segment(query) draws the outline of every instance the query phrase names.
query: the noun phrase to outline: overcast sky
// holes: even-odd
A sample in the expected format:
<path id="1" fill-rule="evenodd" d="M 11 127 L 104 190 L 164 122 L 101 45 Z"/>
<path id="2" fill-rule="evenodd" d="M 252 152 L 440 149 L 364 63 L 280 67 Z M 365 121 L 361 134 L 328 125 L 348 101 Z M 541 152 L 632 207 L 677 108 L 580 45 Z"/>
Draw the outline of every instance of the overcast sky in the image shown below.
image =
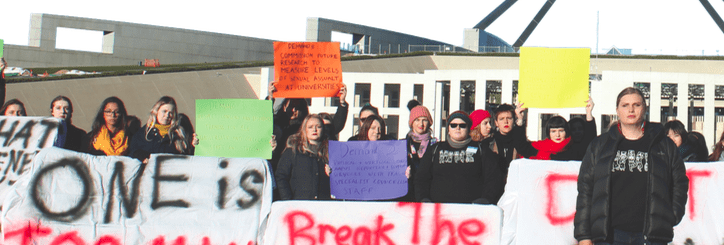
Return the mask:
<path id="1" fill-rule="evenodd" d="M 25 0 L 20 7 L 4 3 L 1 17 L 0 39 L 4 39 L 6 44 L 27 45 L 31 13 L 44 13 L 102 19 L 214 32 L 284 41 L 305 41 L 307 17 L 318 17 L 364 25 L 400 32 L 462 46 L 464 30 L 474 26 L 504 0 L 462 1 L 391 1 L 387 0 L 343 1 L 319 0 L 295 1 L 282 0 L 272 1 L 227 1 L 211 0 L 192 2 L 158 0 L 154 1 L 127 0 L 123 1 L 58 0 Z M 597 42 L 597 12 L 600 12 L 598 50 L 607 50 L 613 46 L 632 49 L 635 54 L 665 54 L 724 55 L 724 35 L 699 2 L 694 0 L 558 0 L 526 42 L 524 46 L 561 47 L 584 47 L 595 49 Z M 546 0 L 520 0 L 486 30 L 513 44 Z M 58 35 L 57 48 L 100 50 L 101 34 L 97 32 L 71 32 L 63 29 Z M 709 0 L 715 9 L 724 17 L 724 0 Z"/>

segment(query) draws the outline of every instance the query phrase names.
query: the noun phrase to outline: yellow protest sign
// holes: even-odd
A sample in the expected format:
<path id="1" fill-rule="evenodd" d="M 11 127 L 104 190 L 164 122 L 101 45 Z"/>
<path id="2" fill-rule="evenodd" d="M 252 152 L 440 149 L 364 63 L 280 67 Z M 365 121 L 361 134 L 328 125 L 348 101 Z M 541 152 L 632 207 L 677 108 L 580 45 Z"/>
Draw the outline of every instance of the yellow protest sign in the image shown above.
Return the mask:
<path id="1" fill-rule="evenodd" d="M 555 48 L 521 47 L 520 53 L 518 101 L 525 104 L 525 107 L 534 108 L 566 108 L 585 107 L 589 92 L 590 48 Z"/>

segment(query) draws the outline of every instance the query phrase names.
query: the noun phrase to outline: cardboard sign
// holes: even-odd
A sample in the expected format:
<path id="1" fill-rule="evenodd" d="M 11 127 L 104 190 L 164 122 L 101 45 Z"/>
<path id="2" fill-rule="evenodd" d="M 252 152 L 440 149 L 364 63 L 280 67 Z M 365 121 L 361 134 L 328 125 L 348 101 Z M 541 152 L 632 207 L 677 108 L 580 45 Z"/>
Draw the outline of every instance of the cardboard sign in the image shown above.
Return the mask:
<path id="1" fill-rule="evenodd" d="M 274 93 L 274 97 L 286 98 L 336 97 L 342 85 L 342 69 L 341 65 L 339 43 L 337 42 L 274 42 L 274 60 L 276 88 L 277 92 Z"/>
<path id="2" fill-rule="evenodd" d="M 511 162 L 505 193 L 497 205 L 504 210 L 504 219 L 502 237 L 502 244 L 539 244 L 542 236 L 546 238 L 546 244 L 575 244 L 573 219 L 576 211 L 577 181 L 580 165 L 579 161 L 560 162 L 556 161 L 543 161 L 522 159 Z M 720 244 L 724 233 L 724 207 L 720 204 L 724 197 L 724 177 L 717 174 L 724 172 L 724 162 L 711 162 L 709 163 L 686 163 L 689 189 L 685 215 L 680 223 L 674 227 L 674 236 L 672 244 Z"/>
<path id="3" fill-rule="evenodd" d="M 35 156 L 41 149 L 45 148 L 52 147 L 57 137 L 59 132 L 58 128 L 61 123 L 60 119 L 55 118 L 31 117 L 10 117 L 0 116 L 0 200 L 3 200 L 9 191 L 11 186 L 19 180 L 22 176 L 27 175 L 32 161 Z"/>
<path id="4" fill-rule="evenodd" d="M 195 155 L 200 156 L 231 157 L 251 157 L 267 159 L 271 158 L 272 151 L 270 143 L 273 127 L 272 102 L 267 100 L 245 99 L 207 99 L 203 100 L 196 100 L 196 114 L 197 132 L 200 142 L 195 151 Z"/>
<path id="5" fill-rule="evenodd" d="M 588 99 L 589 91 L 590 49 L 586 48 L 571 49 L 567 48 L 555 48 L 521 47 L 520 55 L 518 101 L 530 108 L 566 108 L 585 107 Z"/>
<path id="6" fill-rule="evenodd" d="M 347 244 L 470 244 L 500 244 L 501 210 L 493 205 L 378 202 L 361 202 L 347 201 L 343 202 L 323 201 L 279 201 L 274 203 L 262 243 L 266 245 L 282 244 L 287 245 L 295 244 L 300 245 L 314 244 L 318 245 Z"/>
<path id="7" fill-rule="evenodd" d="M 41 150 L 33 161 L 29 176 L 20 180 L 5 200 L 2 218 L 4 244 L 249 244 L 256 244 L 259 227 L 271 209 L 271 174 L 264 159 L 214 158 L 164 154 L 151 156 L 148 164 L 142 164 L 134 159 L 126 157 L 99 157 L 56 148 Z"/>
<path id="8" fill-rule="evenodd" d="M 329 141 L 329 164 L 332 169 L 330 176 L 331 193 L 336 199 L 357 200 L 380 200 L 397 198 L 406 195 L 408 190 L 408 182 L 405 172 L 407 167 L 406 146 L 406 140 L 385 140 L 383 141 L 351 141 L 347 142 Z"/>

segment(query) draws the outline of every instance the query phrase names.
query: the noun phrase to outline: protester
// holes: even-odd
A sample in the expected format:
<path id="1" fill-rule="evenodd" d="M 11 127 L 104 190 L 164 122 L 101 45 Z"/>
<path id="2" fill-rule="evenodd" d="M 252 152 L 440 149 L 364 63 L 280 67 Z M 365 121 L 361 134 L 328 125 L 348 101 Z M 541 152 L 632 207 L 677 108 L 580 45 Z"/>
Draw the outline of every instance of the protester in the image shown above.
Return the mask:
<path id="1" fill-rule="evenodd" d="M 503 104 L 494 110 L 494 121 L 497 130 L 493 134 L 494 139 L 490 141 L 489 146 L 491 150 L 501 158 L 499 169 L 506 180 L 507 179 L 508 169 L 511 161 L 516 158 L 535 156 L 538 152 L 530 143 L 526 138 L 525 128 L 523 124 L 523 118 L 522 114 L 524 109 L 520 103 L 515 109 L 512 105 L 507 104 Z"/>
<path id="2" fill-rule="evenodd" d="M 708 160 L 709 152 L 706 141 L 705 137 L 701 133 L 693 131 L 688 133 L 688 142 L 694 142 L 695 145 L 697 145 L 696 150 L 697 148 L 696 153 L 700 162 Z"/>
<path id="3" fill-rule="evenodd" d="M 555 154 L 563 151 L 564 148 L 568 145 L 571 138 L 569 137 L 570 133 L 568 122 L 562 116 L 554 116 L 547 121 L 545 129 L 546 135 L 546 139 L 538 141 L 532 142 L 532 146 L 539 152 L 535 156 L 531 156 L 530 159 L 545 160 L 551 160 L 551 154 Z"/>
<path id="4" fill-rule="evenodd" d="M 27 116 L 26 110 L 23 103 L 20 100 L 16 99 L 12 99 L 8 101 L 0 108 L 0 113 L 5 116 Z"/>
<path id="5" fill-rule="evenodd" d="M 594 105 L 593 100 L 589 98 L 586 107 L 586 119 L 576 118 L 571 119 L 568 123 L 570 131 L 570 141 L 562 151 L 554 154 L 550 155 L 550 159 L 555 160 L 575 160 L 580 161 L 582 160 L 591 141 L 597 136 L 597 132 L 595 119 L 592 114 L 592 112 Z"/>
<path id="6" fill-rule="evenodd" d="M 680 155 L 684 162 L 701 162 L 706 161 L 708 155 L 698 155 L 702 151 L 698 149 L 701 147 L 707 147 L 705 146 L 699 146 L 697 141 L 689 140 L 689 135 L 686 130 L 685 126 L 680 121 L 676 120 L 672 120 L 664 124 L 663 132 L 676 144 L 678 150 Z"/>
<path id="7" fill-rule="evenodd" d="M 192 155 L 194 151 L 194 146 L 198 145 L 198 140 L 195 134 L 189 135 L 180 124 L 180 118 L 177 109 L 177 105 L 174 99 L 168 96 L 163 96 L 153 105 L 148 119 L 144 126 L 133 135 L 129 149 L 129 156 L 135 158 L 144 163 L 147 163 L 151 153 L 162 153 Z"/>
<path id="8" fill-rule="evenodd" d="M 83 144 L 83 150 L 90 154 L 97 155 L 119 156 L 126 155 L 129 145 L 129 137 L 126 131 L 127 121 L 127 111 L 122 101 L 118 98 L 114 96 L 105 99 L 102 103 L 93 122 L 91 131 L 84 137 Z"/>
<path id="9" fill-rule="evenodd" d="M 380 117 L 376 115 L 372 114 L 367 116 L 365 120 L 360 126 L 358 134 L 352 138 L 347 141 L 355 141 L 359 140 L 364 141 L 390 140 L 391 140 L 386 134 L 386 126 L 384 120 Z"/>
<path id="10" fill-rule="evenodd" d="M 87 132 L 79 128 L 72 124 L 73 105 L 69 98 L 65 96 L 59 95 L 51 101 L 50 108 L 51 116 L 56 118 L 63 119 L 61 128 L 65 130 L 65 134 L 58 133 L 58 137 L 64 137 L 64 139 L 59 139 L 60 142 L 64 142 L 62 148 L 75 151 L 81 151 L 82 141 Z"/>
<path id="11" fill-rule="evenodd" d="M 359 124 L 360 129 L 358 130 L 358 134 L 359 132 L 364 125 L 364 123 L 368 120 L 366 120 L 370 115 L 374 115 L 379 116 L 379 112 L 377 108 L 368 103 L 361 108 L 359 115 Z M 351 136 L 348 140 L 348 141 L 352 141 L 356 140 L 360 138 L 359 134 Z"/>
<path id="12" fill-rule="evenodd" d="M 300 127 L 302 122 L 309 113 L 308 105 L 306 99 L 287 99 L 284 103 L 281 111 L 280 111 L 274 115 L 274 125 L 280 128 L 282 132 L 280 137 L 274 137 L 278 145 L 285 146 L 285 145 L 289 136 L 300 131 Z M 346 101 L 347 90 L 345 85 L 343 84 L 339 92 L 340 107 L 338 106 L 333 119 L 331 122 L 335 128 L 327 130 L 336 134 L 337 134 L 344 129 L 348 113 L 349 105 Z M 273 169 L 276 169 L 280 156 L 286 147 L 276 147 L 272 156 L 272 165 Z M 273 94 L 276 89 L 275 87 L 276 83 L 272 82 L 269 88 L 270 98 L 273 98 Z"/>
<path id="13" fill-rule="evenodd" d="M 472 129 L 470 135 L 473 141 L 481 142 L 484 140 L 488 139 L 492 140 L 491 136 L 491 132 L 492 127 L 490 123 L 491 117 L 489 112 L 485 110 L 480 109 L 473 111 L 470 115 L 472 122 Z"/>
<path id="14" fill-rule="evenodd" d="M 722 132 L 722 136 L 721 134 L 718 142 L 717 142 L 711 155 L 709 155 L 708 161 L 724 161 L 724 132 Z"/>
<path id="15" fill-rule="evenodd" d="M 281 156 L 275 175 L 277 185 L 281 200 L 324 200 L 331 199 L 330 190 L 330 182 L 328 174 L 328 142 L 325 138 L 322 119 L 316 114 L 311 114 L 304 118 L 299 132 L 290 136 L 287 142 L 287 146 Z"/>
<path id="16" fill-rule="evenodd" d="M 437 139 L 432 136 L 431 126 L 433 122 L 432 117 L 429 111 L 425 106 L 418 105 L 411 109 L 408 125 L 409 123 L 410 130 L 405 138 L 407 151 L 407 166 L 406 175 L 408 178 L 408 193 L 404 196 L 400 198 L 400 201 L 415 201 L 414 182 L 417 170 L 419 166 L 421 159 L 424 155 L 429 147 L 437 142 Z"/>
<path id="17" fill-rule="evenodd" d="M 502 193 L 503 187 L 502 179 L 498 169 L 498 160 L 488 148 L 472 140 L 469 135 L 469 127 L 473 124 L 466 112 L 456 111 L 448 115 L 448 140 L 437 143 L 429 147 L 421 160 L 415 179 L 415 192 L 417 201 L 443 203 L 462 203 L 495 204 Z"/>
<path id="18" fill-rule="evenodd" d="M 643 93 L 635 88 L 629 87 L 619 93 L 616 103 L 618 121 L 608 132 L 594 139 L 582 162 L 578 178 L 578 193 L 574 223 L 574 235 L 580 244 L 665 244 L 673 240 L 673 226 L 679 223 L 684 215 L 689 181 L 686 175 L 685 166 L 673 142 L 668 139 L 658 123 L 649 123 L 644 121 L 646 106 Z"/>

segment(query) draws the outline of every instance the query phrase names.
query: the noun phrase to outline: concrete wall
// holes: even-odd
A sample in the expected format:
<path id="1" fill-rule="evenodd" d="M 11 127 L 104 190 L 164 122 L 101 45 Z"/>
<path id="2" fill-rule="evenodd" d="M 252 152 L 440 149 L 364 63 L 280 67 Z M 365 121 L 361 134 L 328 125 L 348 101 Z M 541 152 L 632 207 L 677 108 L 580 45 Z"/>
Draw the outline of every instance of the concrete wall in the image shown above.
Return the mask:
<path id="1" fill-rule="evenodd" d="M 273 40 L 255 38 L 175 28 L 75 17 L 44 14 L 32 14 L 28 46 L 5 45 L 5 56 L 11 66 L 28 67 L 98 66 L 123 65 L 137 65 L 142 59 L 159 59 L 162 64 L 201 63 L 206 62 L 247 61 L 273 60 Z M 102 53 L 65 50 L 56 49 L 56 35 L 58 27 L 71 28 L 104 32 Z"/>
<path id="2" fill-rule="evenodd" d="M 362 53 L 370 53 L 374 54 L 385 53 L 404 53 L 408 49 L 408 45 L 444 45 L 453 47 L 454 45 L 425 38 L 397 32 L 367 26 L 344 22 L 321 18 L 312 17 L 307 19 L 307 28 L 306 41 L 311 42 L 326 42 L 331 41 L 331 33 L 334 31 L 353 35 L 353 44 L 358 44 L 363 51 Z"/>

